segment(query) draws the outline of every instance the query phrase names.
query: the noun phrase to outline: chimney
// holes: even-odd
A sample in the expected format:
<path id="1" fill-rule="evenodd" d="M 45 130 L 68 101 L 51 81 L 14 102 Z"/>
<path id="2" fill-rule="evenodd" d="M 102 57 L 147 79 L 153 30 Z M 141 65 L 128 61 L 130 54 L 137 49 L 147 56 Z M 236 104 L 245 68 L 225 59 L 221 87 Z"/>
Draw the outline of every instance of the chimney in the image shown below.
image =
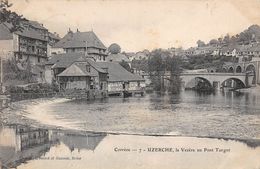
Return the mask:
<path id="1" fill-rule="evenodd" d="M 69 27 L 68 33 L 72 39 L 73 36 L 73 30 L 72 32 L 70 28 Z"/>
<path id="2" fill-rule="evenodd" d="M 73 32 L 69 27 L 68 33 L 73 33 Z"/>
<path id="3" fill-rule="evenodd" d="M 88 53 L 87 49 L 88 45 L 87 41 L 85 41 L 85 56 L 88 57 Z"/>

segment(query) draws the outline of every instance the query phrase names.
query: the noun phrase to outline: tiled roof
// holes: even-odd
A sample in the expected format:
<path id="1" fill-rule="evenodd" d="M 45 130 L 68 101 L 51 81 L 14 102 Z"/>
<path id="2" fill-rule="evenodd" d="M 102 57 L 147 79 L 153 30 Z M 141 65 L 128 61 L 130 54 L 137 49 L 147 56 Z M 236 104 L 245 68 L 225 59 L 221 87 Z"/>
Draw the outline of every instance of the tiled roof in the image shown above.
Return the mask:
<path id="1" fill-rule="evenodd" d="M 241 52 L 246 52 L 251 48 L 247 45 L 240 45 L 238 50 Z"/>
<path id="2" fill-rule="evenodd" d="M 6 26 L 5 26 L 3 22 L 1 25 L 0 23 L 0 40 L 9 40 L 13 39 L 12 33 L 10 33 L 10 32 Z"/>
<path id="3" fill-rule="evenodd" d="M 127 56 L 121 53 L 117 53 L 119 54 L 111 54 L 106 57 L 106 61 L 122 62 L 121 61 L 123 60 L 127 62 L 131 62 L 130 61 Z"/>
<path id="4" fill-rule="evenodd" d="M 24 22 L 27 22 L 32 26 L 38 29 L 47 30 L 43 25 L 36 21 L 32 21 L 31 20 L 27 21 Z"/>
<path id="5" fill-rule="evenodd" d="M 37 32 L 38 31 L 25 29 L 23 31 L 19 31 L 15 32 L 15 34 L 19 34 L 18 35 L 26 37 L 40 40 L 45 41 L 47 41 L 47 39 L 45 39 L 42 35 Z"/>
<path id="6" fill-rule="evenodd" d="M 52 68 L 66 68 L 72 64 L 73 63 L 77 61 L 86 61 L 90 63 L 97 71 L 104 73 L 106 73 L 96 62 L 86 57 L 84 53 L 64 53 L 62 54 L 52 55 L 51 59 L 44 64 L 49 65 L 53 65 Z M 83 58 L 84 60 L 81 59 Z"/>
<path id="7" fill-rule="evenodd" d="M 255 51 L 260 51 L 260 44 L 258 44 L 260 43 L 256 44 L 249 48 L 248 51 L 257 52 Z"/>
<path id="8" fill-rule="evenodd" d="M 103 68 L 108 68 L 108 74 L 109 76 L 108 81 L 111 82 L 129 81 L 144 81 L 144 80 L 141 76 L 134 74 L 133 74 L 129 72 L 118 63 L 112 62 L 97 62 L 98 65 Z"/>
<path id="9" fill-rule="evenodd" d="M 60 67 L 65 68 L 72 64 L 75 61 L 84 55 L 83 53 L 62 53 L 64 54 L 60 54 L 52 55 L 50 60 L 46 62 L 46 65 L 54 65 L 55 63 L 56 67 Z"/>
<path id="10" fill-rule="evenodd" d="M 108 73 L 103 69 L 104 68 L 100 66 L 102 65 L 97 64 L 100 62 L 96 62 L 92 60 L 87 58 L 88 63 L 92 65 L 97 71 L 103 73 Z"/>
<path id="11" fill-rule="evenodd" d="M 107 49 L 106 48 L 104 45 L 96 35 L 93 31 L 88 31 L 90 32 L 78 32 L 72 33 L 74 32 L 68 32 L 59 42 L 54 45 L 54 47 L 59 48 L 69 48 L 82 47 L 86 47 L 86 41 L 88 47 L 94 47 L 103 49 Z"/>
<path id="12" fill-rule="evenodd" d="M 18 31 L 14 32 L 15 34 L 25 37 L 36 39 L 44 41 L 46 41 L 48 40 L 44 38 L 40 33 L 35 30 L 25 28 L 21 31 Z M 0 39 L 3 40 L 5 39 L 3 38 L 10 38 L 8 39 L 12 38 L 11 39 L 13 38 L 12 35 L 8 29 L 8 28 L 10 29 L 12 27 L 11 24 L 7 23 L 3 23 L 2 25 L 1 23 L 0 30 Z M 35 23 L 34 20 L 33 23 Z M 30 20 L 29 23 L 31 22 Z M 27 20 L 26 22 L 28 22 Z"/>
<path id="13" fill-rule="evenodd" d="M 81 68 L 83 67 L 76 64 L 73 63 L 73 64 L 66 69 L 61 73 L 57 76 L 64 76 L 62 77 L 67 76 L 91 76 L 90 72 L 85 71 Z"/>
<path id="14" fill-rule="evenodd" d="M 92 60 L 85 57 L 81 57 L 74 62 L 67 68 L 61 73 L 57 76 L 98 76 L 98 74 L 97 72 L 103 73 L 107 73 L 107 72 L 96 64 L 96 62 L 92 61 Z M 89 65 L 94 68 L 94 69 L 91 69 L 90 68 L 90 72 L 87 71 L 86 68 L 87 65 Z M 96 71 L 94 71 L 94 70 L 95 68 Z"/>
<path id="15" fill-rule="evenodd" d="M 50 38 L 60 40 L 61 38 L 53 33 L 49 32 L 49 36 Z"/>

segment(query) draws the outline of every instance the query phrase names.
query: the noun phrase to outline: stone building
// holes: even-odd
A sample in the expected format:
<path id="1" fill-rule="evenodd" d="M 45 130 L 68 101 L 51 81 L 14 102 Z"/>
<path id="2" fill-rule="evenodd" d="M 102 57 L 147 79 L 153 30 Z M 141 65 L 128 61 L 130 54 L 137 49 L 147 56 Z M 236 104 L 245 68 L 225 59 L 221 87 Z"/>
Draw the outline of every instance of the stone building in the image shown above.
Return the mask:
<path id="1" fill-rule="evenodd" d="M 96 61 L 105 61 L 107 56 L 106 49 L 107 49 L 105 46 L 96 35 L 93 31 L 85 32 L 81 32 L 77 30 L 76 32 L 72 32 L 70 29 L 67 34 L 57 43 L 53 46 L 52 50 L 52 54 L 67 53 L 87 53 L 89 57 L 91 57 Z"/>
<path id="2" fill-rule="evenodd" d="M 14 58 L 19 66 L 17 66 L 21 69 L 26 69 L 29 63 L 32 68 L 32 72 L 35 76 L 35 80 L 39 82 L 44 82 L 44 64 L 48 58 L 48 47 L 56 42 L 60 39 L 55 34 L 51 34 L 43 25 L 35 21 L 23 21 L 22 24 L 23 30 L 21 31 L 10 32 L 11 25 L 7 23 L 0 24 L 0 52 L 2 57 L 6 59 L 10 59 Z"/>

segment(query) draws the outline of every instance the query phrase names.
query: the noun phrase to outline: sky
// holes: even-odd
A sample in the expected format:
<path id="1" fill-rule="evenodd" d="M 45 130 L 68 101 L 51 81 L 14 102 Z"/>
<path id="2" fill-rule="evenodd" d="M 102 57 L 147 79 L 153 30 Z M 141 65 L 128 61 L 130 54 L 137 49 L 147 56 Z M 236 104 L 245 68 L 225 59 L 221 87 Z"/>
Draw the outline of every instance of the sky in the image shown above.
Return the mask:
<path id="1" fill-rule="evenodd" d="M 9 0 L 13 5 L 11 9 L 16 12 L 31 20 L 35 20 L 41 23 L 52 32 L 56 32 L 62 37 L 66 34 L 69 28 L 74 32 L 78 28 L 81 32 L 93 30 L 101 40 L 107 47 L 114 42 L 121 46 L 122 51 L 131 52 L 136 52 L 146 49 L 151 50 L 157 48 L 181 47 L 186 48 L 196 45 L 197 40 L 202 40 L 206 42 L 213 38 L 218 38 L 227 34 L 234 35 L 244 30 L 253 24 L 260 24 L 260 0 L 138 0 L 133 0 L 129 1 L 125 0 Z"/>

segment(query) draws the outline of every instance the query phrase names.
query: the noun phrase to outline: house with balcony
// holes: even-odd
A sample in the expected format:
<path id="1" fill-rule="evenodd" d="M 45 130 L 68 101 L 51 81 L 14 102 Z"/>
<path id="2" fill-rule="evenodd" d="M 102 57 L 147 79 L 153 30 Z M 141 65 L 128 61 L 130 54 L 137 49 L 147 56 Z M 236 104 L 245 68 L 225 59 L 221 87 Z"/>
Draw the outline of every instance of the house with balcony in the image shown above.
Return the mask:
<path id="1" fill-rule="evenodd" d="M 15 59 L 18 65 L 19 69 L 26 69 L 29 63 L 32 69 L 31 70 L 34 76 L 34 80 L 38 82 L 44 82 L 44 64 L 48 58 L 48 48 L 50 37 L 50 32 L 41 24 L 35 21 L 23 21 L 22 24 L 23 30 L 21 31 L 10 32 L 11 25 L 8 23 L 4 23 L 0 24 L 0 43 L 1 57 L 5 57 L 5 59 Z M 53 36 L 52 40 L 56 43 L 58 39 Z"/>
<path id="2" fill-rule="evenodd" d="M 75 32 L 69 30 L 67 34 L 57 43 L 52 47 L 52 54 L 69 53 L 87 53 L 89 57 L 91 57 L 96 61 L 105 61 L 107 56 L 107 51 L 106 53 L 107 48 L 105 46 L 93 31 L 85 32 L 81 32 L 78 30 Z"/>

